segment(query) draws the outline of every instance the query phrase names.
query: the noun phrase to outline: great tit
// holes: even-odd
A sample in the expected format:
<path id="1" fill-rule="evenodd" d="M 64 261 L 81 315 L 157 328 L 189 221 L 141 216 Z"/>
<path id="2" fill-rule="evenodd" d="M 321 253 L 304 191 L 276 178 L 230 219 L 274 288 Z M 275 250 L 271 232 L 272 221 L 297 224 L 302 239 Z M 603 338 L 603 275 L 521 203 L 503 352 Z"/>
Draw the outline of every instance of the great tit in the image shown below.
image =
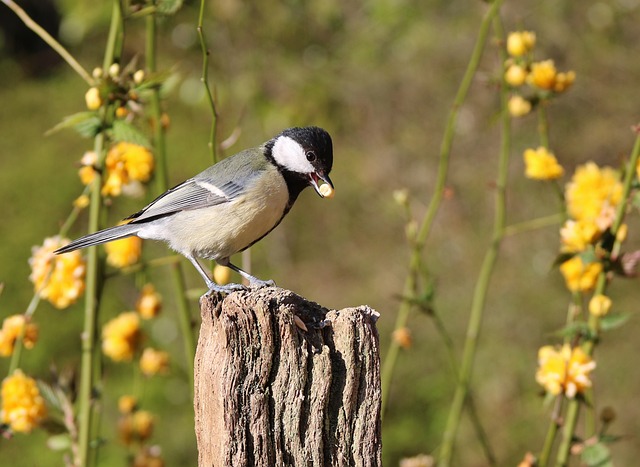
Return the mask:
<path id="1" fill-rule="evenodd" d="M 59 254 L 132 236 L 167 242 L 171 248 L 185 256 L 203 277 L 210 291 L 228 292 L 243 287 L 237 284 L 217 285 L 210 277 L 196 258 L 214 259 L 218 264 L 231 268 L 248 280 L 251 287 L 274 285 L 272 281 L 262 281 L 232 264 L 229 257 L 244 250 L 260 240 L 275 228 L 289 211 L 300 193 L 308 186 L 313 186 L 320 197 L 333 196 L 333 184 L 329 176 L 333 161 L 332 139 L 326 131 L 318 127 L 288 128 L 259 147 L 242 151 L 215 164 L 194 177 L 165 192 L 141 210 L 127 218 L 128 223 L 108 228 L 82 237 L 55 251 Z"/>

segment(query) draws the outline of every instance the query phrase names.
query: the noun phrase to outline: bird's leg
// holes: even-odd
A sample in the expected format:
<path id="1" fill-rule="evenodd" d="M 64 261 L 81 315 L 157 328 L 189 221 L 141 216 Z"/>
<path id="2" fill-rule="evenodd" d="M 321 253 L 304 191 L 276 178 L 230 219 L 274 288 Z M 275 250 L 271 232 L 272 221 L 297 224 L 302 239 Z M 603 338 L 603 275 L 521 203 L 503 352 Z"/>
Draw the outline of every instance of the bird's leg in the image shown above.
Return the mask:
<path id="1" fill-rule="evenodd" d="M 217 260 L 218 263 L 222 265 L 230 268 L 238 273 L 244 278 L 249 281 L 249 287 L 253 288 L 270 287 L 276 286 L 273 280 L 264 281 L 259 279 L 236 266 L 231 263 L 228 258 L 221 260 Z"/>
<path id="2" fill-rule="evenodd" d="M 240 290 L 245 288 L 242 284 L 232 284 L 220 285 L 215 283 L 209 276 L 197 259 L 191 255 L 184 254 L 185 256 L 194 266 L 203 278 L 210 292 L 214 292 L 229 293 L 233 291 Z"/>

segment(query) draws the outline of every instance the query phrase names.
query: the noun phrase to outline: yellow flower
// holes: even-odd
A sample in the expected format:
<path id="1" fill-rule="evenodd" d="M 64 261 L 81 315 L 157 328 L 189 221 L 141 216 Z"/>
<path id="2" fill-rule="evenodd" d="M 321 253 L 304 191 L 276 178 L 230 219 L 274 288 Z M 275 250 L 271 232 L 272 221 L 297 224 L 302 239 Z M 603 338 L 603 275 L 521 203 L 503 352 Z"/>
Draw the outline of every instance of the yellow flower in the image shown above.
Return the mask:
<path id="1" fill-rule="evenodd" d="M 571 253 L 576 253 L 584 251 L 587 247 L 596 241 L 599 237 L 601 232 L 593 221 L 585 220 L 574 221 L 568 219 L 560 230 L 561 244 L 562 244 L 561 251 Z"/>
<path id="2" fill-rule="evenodd" d="M 616 171 L 608 167 L 599 168 L 595 163 L 590 162 L 577 168 L 570 182 L 566 185 L 565 196 L 569 215 L 576 220 L 585 220 L 596 222 L 602 230 L 610 220 L 611 213 L 621 201 L 623 188 Z"/>
<path id="3" fill-rule="evenodd" d="M 531 71 L 528 78 L 531 85 L 544 90 L 552 90 L 556 83 L 557 70 L 556 69 L 553 60 L 546 60 L 544 61 L 532 63 L 531 67 Z"/>
<path id="4" fill-rule="evenodd" d="M 75 302 L 84 291 L 85 262 L 80 252 L 76 251 L 60 255 L 54 255 L 53 251 L 69 243 L 69 240 L 56 236 L 45 239 L 43 246 L 32 248 L 32 255 L 29 261 L 31 272 L 29 278 L 34 284 L 35 292 L 42 298 L 47 300 L 60 309 L 66 308 Z"/>
<path id="5" fill-rule="evenodd" d="M 0 330 L 0 356 L 7 357 L 13 354 L 15 343 L 18 338 L 22 336 L 22 341 L 25 348 L 30 349 L 34 347 L 38 337 L 38 326 L 28 321 L 23 314 L 17 314 L 6 318 L 3 322 L 2 328 Z"/>
<path id="6" fill-rule="evenodd" d="M 150 179 L 154 166 L 154 159 L 152 153 L 145 147 L 130 143 L 124 142 L 120 142 L 113 146 L 107 154 L 105 161 L 106 179 L 102 189 L 103 196 L 117 196 L 121 194 L 124 186 L 134 182 L 146 182 Z"/>
<path id="7" fill-rule="evenodd" d="M 590 313 L 595 316 L 600 317 L 604 316 L 610 311 L 612 304 L 612 300 L 608 297 L 602 294 L 597 294 L 592 297 L 589 303 L 588 308 Z"/>
<path id="8" fill-rule="evenodd" d="M 544 147 L 538 147 L 536 150 L 532 149 L 525 149 L 523 156 L 525 163 L 526 169 L 525 173 L 526 177 L 537 180 L 550 180 L 559 178 L 564 174 L 564 170 L 557 160 L 554 154 L 550 152 Z"/>
<path id="9" fill-rule="evenodd" d="M 412 337 L 410 329 L 406 327 L 402 327 L 393 331 L 392 337 L 395 342 L 402 348 L 407 349 L 412 346 Z"/>
<path id="10" fill-rule="evenodd" d="M 152 376 L 160 373 L 165 374 L 169 371 L 169 354 L 164 351 L 159 351 L 152 348 L 145 348 L 140 359 L 140 368 L 142 373 L 146 376 Z"/>
<path id="11" fill-rule="evenodd" d="M 141 334 L 139 316 L 136 312 L 124 312 L 119 315 L 105 324 L 102 333 L 103 340 L 102 345 L 103 353 L 115 361 L 130 361 L 138 347 L 141 339 Z"/>
<path id="12" fill-rule="evenodd" d="M 219 285 L 225 285 L 229 283 L 231 279 L 231 269 L 227 267 L 219 265 L 216 265 L 213 270 L 213 280 Z"/>
<path id="13" fill-rule="evenodd" d="M 75 207 L 79 209 L 83 209 L 90 205 L 90 198 L 86 195 L 83 194 L 76 198 L 73 203 L 74 207 Z"/>
<path id="14" fill-rule="evenodd" d="M 514 57 L 520 57 L 531 51 L 535 45 L 536 39 L 535 32 L 525 31 L 510 32 L 507 38 L 507 50 L 509 54 Z"/>
<path id="15" fill-rule="evenodd" d="M 135 412 L 122 416 L 119 421 L 118 426 L 119 435 L 125 444 L 129 444 L 134 440 L 143 441 L 151 436 L 154 426 L 154 417 L 149 411 L 136 411 Z"/>
<path id="16" fill-rule="evenodd" d="M 142 239 L 135 236 L 109 242 L 105 244 L 105 249 L 107 253 L 106 261 L 110 265 L 117 268 L 121 268 L 132 265 L 138 262 L 141 256 L 142 244 Z"/>
<path id="17" fill-rule="evenodd" d="M 602 264 L 598 262 L 593 262 L 586 264 L 584 264 L 580 256 L 575 256 L 569 260 L 562 263 L 560 267 L 560 270 L 565 280 L 567 288 L 573 292 L 581 292 L 588 291 L 594 288 L 598 276 L 602 271 Z"/>
<path id="18" fill-rule="evenodd" d="M 12 375 L 5 378 L 2 383 L 1 393 L 2 397 L 2 409 L 0 413 L 1 422 L 9 425 L 13 431 L 27 433 L 37 427 L 46 416 L 47 412 L 44 400 L 40 394 L 35 380 L 25 375 L 18 369 Z"/>
<path id="19" fill-rule="evenodd" d="M 526 115 L 530 112 L 532 107 L 531 102 L 518 95 L 514 95 L 509 99 L 508 104 L 508 109 L 511 116 L 516 117 L 520 117 Z"/>
<path id="20" fill-rule="evenodd" d="M 621 224 L 617 232 L 616 237 L 616 241 L 620 243 L 622 243 L 626 240 L 628 233 L 628 228 L 627 224 Z"/>
<path id="21" fill-rule="evenodd" d="M 89 110 L 96 110 L 100 108 L 103 102 L 100 93 L 99 89 L 95 87 L 92 87 L 86 92 L 85 97 L 86 105 Z"/>
<path id="22" fill-rule="evenodd" d="M 134 412 L 138 403 L 137 398 L 133 396 L 129 395 L 124 395 L 119 398 L 118 403 L 118 409 L 121 414 L 129 414 Z"/>
<path id="23" fill-rule="evenodd" d="M 566 71 L 568 72 L 557 73 L 554 85 L 553 90 L 558 93 L 563 92 L 570 88 L 575 81 L 576 75 L 574 71 Z"/>
<path id="24" fill-rule="evenodd" d="M 570 344 L 565 344 L 559 349 L 552 346 L 545 346 L 539 349 L 538 360 L 539 367 L 536 374 L 536 381 L 544 387 L 546 391 L 554 395 L 564 394 L 571 399 L 577 394 L 583 392 L 586 388 L 591 386 L 590 373 L 596 367 L 596 363 L 579 347 L 571 348 Z"/>
<path id="25" fill-rule="evenodd" d="M 152 284 L 145 284 L 143 287 L 140 295 L 136 302 L 136 309 L 143 319 L 150 319 L 156 317 L 160 312 L 162 305 L 162 300 L 160 295 L 156 291 Z"/>
<path id="26" fill-rule="evenodd" d="M 507 69 L 505 73 L 504 79 L 510 86 L 517 87 L 522 85 L 525 83 L 527 76 L 527 72 L 526 68 L 520 65 L 516 64 L 511 64 Z"/>

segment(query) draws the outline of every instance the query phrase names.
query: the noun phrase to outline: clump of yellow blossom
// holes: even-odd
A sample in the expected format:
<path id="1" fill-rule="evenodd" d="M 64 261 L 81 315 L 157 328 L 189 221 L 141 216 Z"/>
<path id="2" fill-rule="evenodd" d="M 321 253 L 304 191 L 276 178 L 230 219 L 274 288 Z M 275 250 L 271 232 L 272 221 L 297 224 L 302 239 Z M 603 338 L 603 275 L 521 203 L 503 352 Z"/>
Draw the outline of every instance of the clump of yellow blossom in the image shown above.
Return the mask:
<path id="1" fill-rule="evenodd" d="M 554 154 L 549 151 L 544 147 L 541 146 L 536 149 L 525 149 L 523 156 L 525 163 L 526 169 L 525 173 L 526 177 L 537 180 L 552 180 L 561 177 L 564 173 L 564 169 L 558 162 Z"/>
<path id="2" fill-rule="evenodd" d="M 539 349 L 538 356 L 538 369 L 536 375 L 536 381 L 544 387 L 546 391 L 554 395 L 564 394 L 571 399 L 591 386 L 590 373 L 596 367 L 596 363 L 579 347 L 571 348 L 570 344 L 564 344 L 560 349 L 552 346 L 545 346 Z"/>
<path id="3" fill-rule="evenodd" d="M 42 246 L 32 247 L 32 255 L 29 261 L 31 272 L 29 278 L 34 284 L 35 292 L 42 298 L 47 300 L 60 309 L 66 308 L 75 302 L 84 291 L 85 262 L 80 252 L 76 251 L 56 256 L 53 251 L 68 244 L 69 240 L 57 236 L 46 238 Z"/>
<path id="4" fill-rule="evenodd" d="M 594 243 L 600 236 L 601 232 L 595 222 L 588 220 L 581 220 L 577 221 L 571 220 L 567 220 L 560 230 L 561 244 L 561 251 L 568 253 L 578 253 L 586 250 L 588 246 Z"/>
<path id="5" fill-rule="evenodd" d="M 593 316 L 601 317 L 607 314 L 610 310 L 612 306 L 612 300 L 608 296 L 601 294 L 595 294 L 591 299 L 588 306 L 589 311 Z"/>
<path id="6" fill-rule="evenodd" d="M 121 414 L 129 414 L 134 412 L 137 407 L 138 402 L 136 397 L 129 395 L 124 395 L 119 398 L 118 403 L 118 409 Z"/>
<path id="7" fill-rule="evenodd" d="M 392 337 L 395 342 L 402 348 L 407 349 L 412 346 L 412 337 L 410 329 L 406 327 L 402 327 L 397 329 L 393 331 Z"/>
<path id="8" fill-rule="evenodd" d="M 138 262 L 140 258 L 142 250 L 142 239 L 135 236 L 134 236 L 112 241 L 105 244 L 105 250 L 107 253 L 106 261 L 110 265 L 117 268 L 123 268 L 134 264 Z"/>
<path id="9" fill-rule="evenodd" d="M 124 312 L 119 315 L 105 324 L 102 334 L 103 341 L 102 346 L 103 353 L 115 361 L 130 361 L 137 349 L 141 340 L 140 320 L 139 315 L 135 312 Z"/>
<path id="10" fill-rule="evenodd" d="M 154 416 L 148 411 L 139 410 L 129 414 L 123 415 L 120 419 L 118 425 L 118 430 L 122 441 L 127 445 L 134 441 L 143 441 L 149 438 L 153 432 L 154 424 Z"/>
<path id="11" fill-rule="evenodd" d="M 4 319 L 2 327 L 0 330 L 0 356 L 7 357 L 13 354 L 15 343 L 18 338 L 22 335 L 22 343 L 25 348 L 30 349 L 35 345 L 38 337 L 38 328 L 36 324 L 32 323 L 22 314 L 16 314 L 8 317 Z"/>
<path id="12" fill-rule="evenodd" d="M 618 172 L 609 167 L 600 168 L 594 162 L 588 162 L 587 164 L 577 167 L 572 178 L 566 187 L 565 196 L 569 215 L 576 220 L 586 220 L 596 222 L 601 228 L 611 221 L 615 207 L 621 202 L 623 191 L 622 183 L 620 182 Z"/>
<path id="13" fill-rule="evenodd" d="M 40 394 L 35 380 L 25 375 L 22 371 L 18 369 L 12 375 L 5 378 L 2 383 L 1 393 L 2 399 L 2 409 L 0 412 L 0 418 L 3 423 L 9 425 L 13 431 L 18 432 L 28 433 L 38 426 L 47 415 L 47 411 L 44 400 Z"/>
<path id="14" fill-rule="evenodd" d="M 142 373 L 146 376 L 152 376 L 158 374 L 166 374 L 169 369 L 169 354 L 164 351 L 160 351 L 149 347 L 144 349 L 140 359 L 140 368 Z"/>
<path id="15" fill-rule="evenodd" d="M 526 99 L 519 95 L 513 95 L 509 100 L 507 104 L 510 115 L 514 117 L 519 117 L 529 114 L 532 108 L 532 105 L 530 101 Z"/>
<path id="16" fill-rule="evenodd" d="M 106 176 L 102 191 L 103 196 L 119 196 L 122 192 L 124 187 L 135 182 L 146 182 L 150 179 L 154 166 L 154 159 L 152 153 L 146 148 L 142 146 L 126 142 L 120 142 L 113 146 L 107 154 L 105 161 Z"/>
<path id="17" fill-rule="evenodd" d="M 536 44 L 536 33 L 529 31 L 517 31 L 509 33 L 507 40 L 507 50 L 509 54 L 514 57 L 520 57 L 530 52 Z"/>
<path id="18" fill-rule="evenodd" d="M 603 268 L 601 262 L 590 262 L 585 264 L 580 256 L 578 255 L 564 262 L 560 266 L 560 270 L 565 280 L 567 288 L 573 292 L 583 292 L 591 290 L 594 288 L 599 274 L 602 272 Z"/>
<path id="19" fill-rule="evenodd" d="M 136 302 L 136 310 L 143 319 L 150 319 L 156 317 L 162 309 L 162 299 L 159 293 L 157 292 L 152 284 L 145 284 L 142 289 L 141 293 Z"/>
<path id="20" fill-rule="evenodd" d="M 95 87 L 91 87 L 85 94 L 86 107 L 90 110 L 96 110 L 100 108 L 103 102 L 100 93 L 99 89 Z"/>
<path id="21" fill-rule="evenodd" d="M 528 76 L 529 83 L 533 86 L 546 91 L 563 92 L 567 90 L 575 81 L 576 77 L 575 71 L 562 72 L 558 72 L 556 68 L 553 60 L 546 60 L 538 62 L 532 63 L 530 72 Z"/>

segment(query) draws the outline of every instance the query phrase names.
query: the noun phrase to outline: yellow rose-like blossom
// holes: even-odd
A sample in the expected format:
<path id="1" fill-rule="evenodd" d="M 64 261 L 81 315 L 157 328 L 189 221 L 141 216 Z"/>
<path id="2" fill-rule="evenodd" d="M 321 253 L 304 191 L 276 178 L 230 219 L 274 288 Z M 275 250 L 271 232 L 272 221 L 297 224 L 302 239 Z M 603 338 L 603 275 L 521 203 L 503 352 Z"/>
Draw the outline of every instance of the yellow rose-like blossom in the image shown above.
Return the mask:
<path id="1" fill-rule="evenodd" d="M 142 239 L 135 236 L 109 242 L 104 245 L 107 256 L 106 260 L 109 265 L 117 268 L 121 268 L 132 265 L 138 262 L 140 258 L 142 249 Z"/>
<path id="2" fill-rule="evenodd" d="M 141 293 L 136 302 L 136 311 L 140 314 L 143 319 L 150 319 L 156 317 L 161 310 L 162 304 L 162 300 L 160 294 L 158 294 L 152 284 L 147 284 L 143 286 Z"/>
<path id="3" fill-rule="evenodd" d="M 531 110 L 532 106 L 531 102 L 518 95 L 513 95 L 509 100 L 507 104 L 510 115 L 514 117 L 520 117 L 528 114 Z"/>
<path id="4" fill-rule="evenodd" d="M 520 57 L 531 51 L 535 45 L 536 39 L 535 33 L 530 31 L 517 31 L 509 33 L 507 40 L 507 50 L 509 54 L 514 57 Z"/>
<path id="5" fill-rule="evenodd" d="M 540 147 L 535 150 L 533 149 L 525 149 L 523 156 L 525 163 L 525 173 L 526 177 L 537 180 L 552 180 L 561 177 L 564 173 L 564 168 L 558 163 L 554 154 L 549 151 L 544 147 Z"/>
<path id="6" fill-rule="evenodd" d="M 22 335 L 22 341 L 25 348 L 30 349 L 34 347 L 38 337 L 38 326 L 28 321 L 22 313 L 5 318 L 2 327 L 0 330 L 0 356 L 7 357 L 13 354 L 15 343 L 18 338 Z"/>
<path id="7" fill-rule="evenodd" d="M 115 361 L 130 361 L 138 347 L 141 339 L 141 335 L 139 315 L 135 312 L 124 312 L 119 315 L 105 324 L 102 334 L 103 341 L 102 346 L 103 353 Z"/>
<path id="8" fill-rule="evenodd" d="M 557 73 L 553 89 L 556 92 L 560 93 L 565 91 L 570 88 L 575 81 L 576 75 L 574 71 L 566 71 L 568 72 Z"/>
<path id="9" fill-rule="evenodd" d="M 552 90 L 556 83 L 557 71 L 553 60 L 544 60 L 546 61 L 536 62 L 531 64 L 531 71 L 528 77 L 529 83 L 534 86 L 544 90 Z"/>
<path id="10" fill-rule="evenodd" d="M 75 302 L 84 291 L 85 262 L 80 252 L 76 251 L 61 255 L 54 255 L 53 251 L 69 243 L 69 240 L 56 236 L 46 238 L 42 246 L 33 247 L 29 263 L 31 267 L 31 273 L 29 278 L 34 284 L 35 292 L 42 298 L 47 300 L 60 309 L 66 308 Z"/>
<path id="11" fill-rule="evenodd" d="M 96 110 L 100 108 L 103 102 L 100 93 L 99 89 L 95 87 L 92 87 L 86 92 L 85 97 L 86 105 L 89 110 Z"/>
<path id="12" fill-rule="evenodd" d="M 564 394 L 571 399 L 591 386 L 590 373 L 596 367 L 596 363 L 579 347 L 571 348 L 570 344 L 565 344 L 559 349 L 552 346 L 545 346 L 539 349 L 538 360 L 539 367 L 536 374 L 536 381 L 544 387 L 546 391 L 554 395 Z"/>
<path id="13" fill-rule="evenodd" d="M 526 68 L 520 65 L 516 64 L 511 64 L 507 69 L 505 73 L 504 79 L 510 86 L 517 87 L 522 85 L 525 83 L 527 76 L 527 72 Z"/>
<path id="14" fill-rule="evenodd" d="M 567 220 L 560 230 L 561 244 L 562 244 L 561 251 L 569 253 L 576 253 L 584 251 L 587 247 L 595 242 L 599 237 L 601 233 L 598 227 L 593 221 L 585 220 L 574 221 L 572 220 Z"/>
<path id="15" fill-rule="evenodd" d="M 142 373 L 146 376 L 152 376 L 158 374 L 166 374 L 169 369 L 169 354 L 164 351 L 159 351 L 152 348 L 145 348 L 140 359 L 140 368 Z"/>
<path id="16" fill-rule="evenodd" d="M 106 179 L 102 189 L 103 196 L 119 196 L 122 192 L 123 186 L 133 182 L 146 182 L 150 179 L 154 166 L 154 159 L 152 153 L 146 148 L 142 146 L 125 142 L 120 142 L 112 147 L 107 154 L 105 161 Z"/>
<path id="17" fill-rule="evenodd" d="M 128 414 L 133 413 L 137 406 L 138 402 L 136 397 L 129 395 L 124 395 L 119 398 L 118 403 L 118 409 L 120 413 L 124 414 Z"/>
<path id="18" fill-rule="evenodd" d="M 588 308 L 590 313 L 595 316 L 601 317 L 607 314 L 610 310 L 612 306 L 612 300 L 605 295 L 601 294 L 597 294 L 592 297 L 589 303 Z"/>
<path id="19" fill-rule="evenodd" d="M 567 288 L 573 292 L 581 292 L 588 291 L 593 289 L 597 280 L 598 275 L 602 272 L 602 264 L 598 262 L 593 262 L 585 264 L 580 256 L 575 256 L 569 260 L 564 262 L 560 266 L 560 270 L 565 280 Z"/>
<path id="20" fill-rule="evenodd" d="M 44 400 L 40 394 L 35 380 L 25 375 L 22 371 L 18 369 L 12 375 L 5 378 L 2 383 L 1 393 L 2 399 L 2 409 L 0 413 L 1 422 L 9 425 L 13 431 L 27 433 L 37 427 L 46 416 L 47 412 Z"/>
<path id="21" fill-rule="evenodd" d="M 566 185 L 565 196 L 569 215 L 576 220 L 588 220 L 601 224 L 602 217 L 609 217 L 606 212 L 613 211 L 620 202 L 622 197 L 623 189 L 618 173 L 610 167 L 599 168 L 595 163 L 590 162 L 577 168 L 570 182 Z"/>

